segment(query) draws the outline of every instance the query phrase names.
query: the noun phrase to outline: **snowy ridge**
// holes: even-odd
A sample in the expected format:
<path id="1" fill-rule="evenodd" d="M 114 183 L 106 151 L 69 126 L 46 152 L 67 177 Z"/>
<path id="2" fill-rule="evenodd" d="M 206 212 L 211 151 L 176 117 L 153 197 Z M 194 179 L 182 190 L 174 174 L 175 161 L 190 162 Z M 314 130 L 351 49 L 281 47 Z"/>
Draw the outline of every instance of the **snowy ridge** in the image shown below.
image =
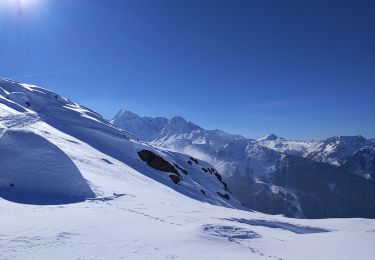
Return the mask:
<path id="1" fill-rule="evenodd" d="M 344 164 L 346 159 L 365 146 L 375 147 L 375 143 L 374 139 L 367 139 L 360 135 L 356 136 L 341 136 L 331 137 L 321 141 L 307 141 L 289 140 L 279 137 L 274 134 L 269 134 L 256 140 L 248 139 L 239 135 L 228 134 L 220 130 L 206 130 L 192 123 L 181 117 L 174 117 L 169 120 L 165 118 L 159 117 L 154 119 L 149 117 L 141 117 L 129 111 L 122 109 L 110 122 L 119 128 L 127 130 L 137 136 L 142 140 L 151 142 L 153 145 L 172 148 L 178 150 L 195 150 L 192 148 L 197 148 L 202 152 L 209 154 L 215 152 L 229 143 L 237 139 L 241 139 L 256 143 L 281 153 L 309 158 L 317 161 L 331 164 L 337 166 Z M 148 131 L 145 138 L 142 131 L 146 121 L 148 121 L 148 127 L 153 128 L 155 131 Z M 132 121 L 128 117 L 123 115 L 131 115 Z M 137 124 L 134 124 L 133 120 L 137 120 Z"/>
<path id="2" fill-rule="evenodd" d="M 52 92 L 39 87 L 22 84 L 3 79 L 0 83 L 2 93 L 0 105 L 1 109 L 2 123 L 5 127 L 0 140 L 4 147 L 2 151 L 7 152 L 11 156 L 0 158 L 0 166 L 9 169 L 8 175 L 1 174 L 2 188 L 7 190 L 3 197 L 7 197 L 8 193 L 19 191 L 35 194 L 41 191 L 37 186 L 27 183 L 27 179 L 21 177 L 27 174 L 31 180 L 37 181 L 36 176 L 30 175 L 38 171 L 39 164 L 37 160 L 47 160 L 51 165 L 60 165 L 61 158 L 56 156 L 56 152 L 44 152 L 48 150 L 53 150 L 53 144 L 47 149 L 42 150 L 37 146 L 38 140 L 42 143 L 49 143 L 57 137 L 50 133 L 60 131 L 81 141 L 72 141 L 71 146 L 79 145 L 82 141 L 96 149 L 126 164 L 142 173 L 191 197 L 214 204 L 235 207 L 241 207 L 234 197 L 230 196 L 223 183 L 216 177 L 205 173 L 201 168 L 213 168 L 202 160 L 194 164 L 198 166 L 188 164 L 190 157 L 185 155 L 154 148 L 148 145 L 130 139 L 127 132 L 114 127 L 95 112 L 78 104 L 72 102 Z M 156 170 L 142 161 L 138 153 L 143 150 L 149 151 L 166 160 L 165 164 L 170 164 L 174 167 L 179 167 L 172 172 Z M 23 143 L 25 155 L 31 158 L 25 162 L 25 167 L 29 168 L 29 172 L 17 172 L 17 157 L 11 154 L 18 153 L 19 142 Z M 63 177 L 72 183 L 76 183 L 74 175 L 80 175 L 78 171 L 70 164 L 69 176 Z M 77 197 L 94 197 L 94 193 L 87 188 L 88 192 L 82 189 L 82 194 L 77 191 Z M 52 196 L 65 193 L 52 187 L 45 194 Z M 57 181 L 55 176 L 45 176 L 50 170 L 45 163 L 44 177 L 50 177 Z M 64 190 L 70 194 L 72 186 L 66 185 Z M 88 176 L 81 176 L 82 185 L 92 185 L 82 180 Z M 55 150 L 59 150 L 60 144 L 55 144 Z M 224 198 L 219 194 L 227 194 L 228 199 Z M 104 191 L 96 191 L 96 196 L 100 193 L 107 193 Z M 60 172 L 66 172 L 67 169 L 62 168 Z M 178 168 L 187 169 L 184 173 Z M 60 151 L 61 156 L 67 155 Z M 55 158 L 50 162 L 49 158 Z M 44 182 L 38 184 L 44 186 Z M 42 199 L 39 203 L 45 203 Z M 179 183 L 174 183 L 177 179 Z M 43 158 L 44 153 L 47 157 Z"/>

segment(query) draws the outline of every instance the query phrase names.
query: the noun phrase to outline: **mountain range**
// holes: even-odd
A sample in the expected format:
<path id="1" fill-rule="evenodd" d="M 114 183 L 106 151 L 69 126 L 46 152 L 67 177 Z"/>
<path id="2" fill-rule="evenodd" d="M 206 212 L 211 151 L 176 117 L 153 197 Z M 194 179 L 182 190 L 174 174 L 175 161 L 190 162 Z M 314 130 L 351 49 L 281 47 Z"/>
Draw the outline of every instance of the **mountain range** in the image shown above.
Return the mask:
<path id="1" fill-rule="evenodd" d="M 344 217 L 375 217 L 375 188 L 374 184 L 375 170 L 375 139 L 367 139 L 360 135 L 356 136 L 337 136 L 318 141 L 301 141 L 289 140 L 270 134 L 256 140 L 218 130 L 207 130 L 179 116 L 168 119 L 161 117 L 154 118 L 148 117 L 141 117 L 122 108 L 111 121 L 114 126 L 131 132 L 141 140 L 157 147 L 161 147 L 188 154 L 209 162 L 218 169 L 236 197 L 248 207 L 262 212 L 273 214 L 283 214 L 290 217 L 309 218 Z"/>

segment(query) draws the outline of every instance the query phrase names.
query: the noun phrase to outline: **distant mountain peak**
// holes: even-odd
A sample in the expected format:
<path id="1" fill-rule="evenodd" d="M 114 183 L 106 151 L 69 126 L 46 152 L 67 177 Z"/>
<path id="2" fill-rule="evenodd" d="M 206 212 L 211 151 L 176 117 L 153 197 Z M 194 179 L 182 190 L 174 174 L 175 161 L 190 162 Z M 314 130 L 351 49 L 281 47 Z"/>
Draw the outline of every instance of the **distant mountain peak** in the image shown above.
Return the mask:
<path id="1" fill-rule="evenodd" d="M 140 116 L 130 111 L 125 108 L 122 108 L 122 109 L 118 111 L 119 112 L 115 115 L 114 119 L 119 118 L 124 118 L 128 119 L 135 118 L 139 118 Z"/>
<path id="2" fill-rule="evenodd" d="M 193 131 L 198 131 L 203 129 L 200 127 L 180 116 L 176 116 L 171 118 L 165 126 L 160 133 L 162 137 L 163 136 L 167 136 L 175 134 L 189 133 Z"/>
<path id="3" fill-rule="evenodd" d="M 181 116 L 176 116 L 172 117 L 169 121 L 175 123 L 188 123 L 188 121 L 184 118 Z"/>
<path id="4" fill-rule="evenodd" d="M 275 140 L 279 139 L 279 137 L 272 133 L 270 134 L 268 134 L 264 136 L 257 140 L 267 140 L 272 141 L 270 140 Z"/>
<path id="5" fill-rule="evenodd" d="M 117 127 L 118 127 L 134 134 L 142 140 L 149 141 L 153 140 L 155 138 L 168 122 L 168 119 L 160 117 L 154 118 L 146 117 L 142 117 L 124 108 L 120 110 L 110 122 Z"/>
<path id="6" fill-rule="evenodd" d="M 326 139 L 326 142 L 339 141 L 356 141 L 354 140 L 363 141 L 367 141 L 367 139 L 361 135 L 357 135 L 353 136 L 336 136 L 330 137 Z"/>

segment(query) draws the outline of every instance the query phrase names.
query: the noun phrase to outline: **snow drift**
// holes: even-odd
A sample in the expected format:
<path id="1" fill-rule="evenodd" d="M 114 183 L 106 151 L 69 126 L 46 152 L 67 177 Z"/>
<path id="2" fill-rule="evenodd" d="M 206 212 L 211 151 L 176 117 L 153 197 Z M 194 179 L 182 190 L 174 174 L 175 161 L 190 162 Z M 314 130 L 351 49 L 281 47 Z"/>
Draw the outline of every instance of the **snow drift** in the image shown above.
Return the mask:
<path id="1" fill-rule="evenodd" d="M 57 204 L 75 202 L 94 197 L 94 193 L 86 182 L 73 162 L 56 146 L 40 136 L 31 132 L 15 130 L 9 130 L 2 134 L 0 138 L 0 196 L 7 199 L 18 202 L 38 204 Z"/>

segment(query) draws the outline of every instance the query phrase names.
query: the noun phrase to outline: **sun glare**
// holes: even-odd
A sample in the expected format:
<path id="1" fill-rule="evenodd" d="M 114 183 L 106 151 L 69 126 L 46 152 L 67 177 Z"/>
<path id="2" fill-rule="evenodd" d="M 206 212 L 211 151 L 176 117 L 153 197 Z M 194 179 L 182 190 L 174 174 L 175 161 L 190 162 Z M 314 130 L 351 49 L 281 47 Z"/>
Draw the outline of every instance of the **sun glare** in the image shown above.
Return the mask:
<path id="1" fill-rule="evenodd" d="M 6 0 L 7 3 L 9 7 L 14 8 L 18 8 L 23 9 L 30 8 L 36 6 L 39 2 L 41 0 Z"/>

